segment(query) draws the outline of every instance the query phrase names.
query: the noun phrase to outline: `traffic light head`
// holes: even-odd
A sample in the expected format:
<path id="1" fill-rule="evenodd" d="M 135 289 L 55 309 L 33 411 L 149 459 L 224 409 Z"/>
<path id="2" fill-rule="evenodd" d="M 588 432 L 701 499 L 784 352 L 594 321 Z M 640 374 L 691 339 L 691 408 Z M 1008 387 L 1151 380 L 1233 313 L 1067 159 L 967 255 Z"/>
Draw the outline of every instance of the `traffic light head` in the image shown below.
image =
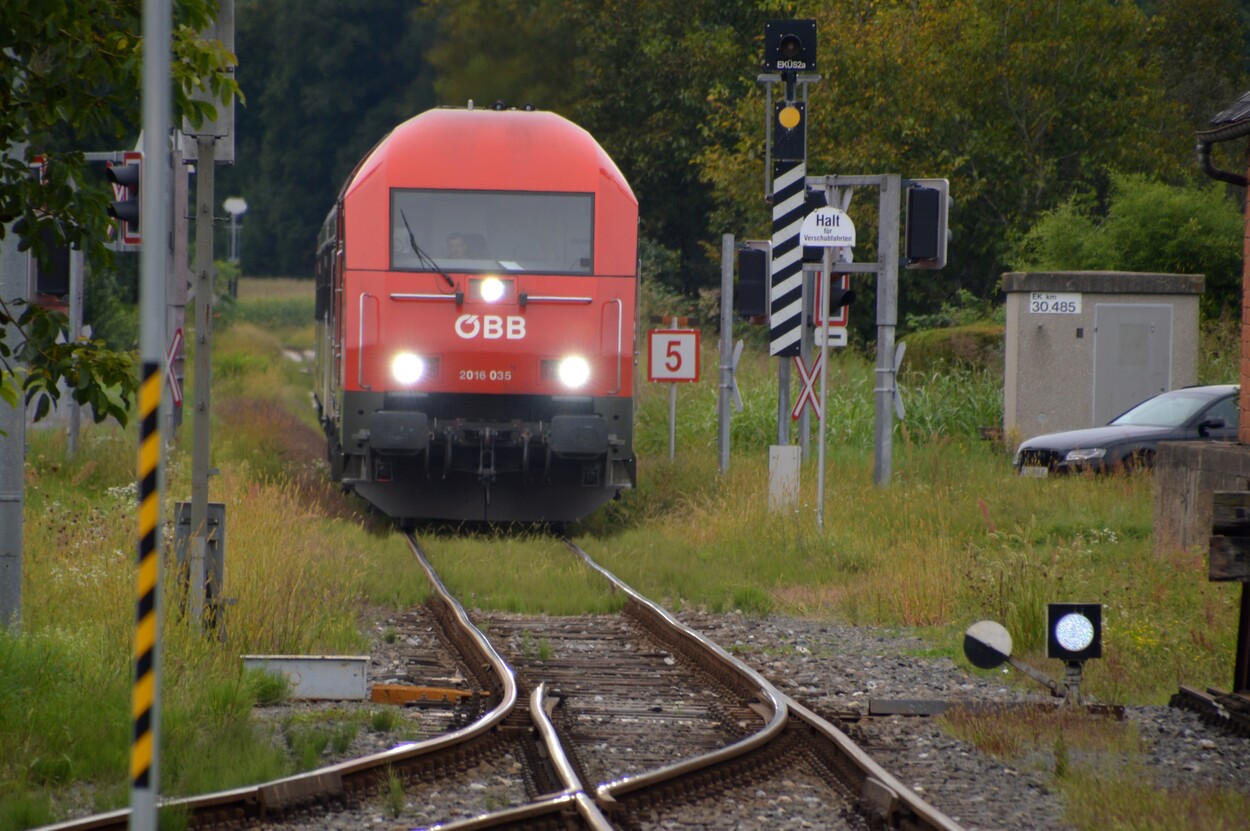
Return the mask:
<path id="1" fill-rule="evenodd" d="M 767 70 L 775 72 L 814 72 L 817 68 L 816 45 L 816 22 L 813 18 L 804 20 L 782 20 L 766 22 L 765 33 L 765 50 L 764 63 Z"/>
<path id="2" fill-rule="evenodd" d="M 107 169 L 107 177 L 113 188 L 114 198 L 108 209 L 109 214 L 120 221 L 122 243 L 140 245 L 140 194 L 142 174 L 142 153 L 126 152 L 122 164 L 110 164 Z"/>
<path id="3" fill-rule="evenodd" d="M 949 234 L 947 226 L 950 200 L 948 179 L 917 179 L 911 180 L 907 189 L 905 252 L 905 264 L 907 268 L 926 269 L 939 269 L 945 266 Z"/>
<path id="4" fill-rule="evenodd" d="M 824 327 L 827 319 L 829 326 L 846 327 L 849 319 L 849 306 L 855 302 L 856 294 L 850 286 L 850 274 L 834 272 L 830 276 L 828 282 L 828 298 L 823 300 L 824 290 L 823 279 L 817 279 L 811 324 L 818 328 Z"/>
<path id="5" fill-rule="evenodd" d="M 827 207 L 828 203 L 825 191 L 821 190 L 808 189 L 805 195 L 805 211 L 808 215 L 820 208 Z M 820 246 L 804 246 L 802 250 L 802 258 L 805 263 L 821 263 L 823 260 L 824 248 Z"/>
<path id="6" fill-rule="evenodd" d="M 739 281 L 736 296 L 738 314 L 745 318 L 764 318 L 768 315 L 769 255 L 767 251 L 756 248 L 743 248 L 738 250 Z"/>
<path id="7" fill-rule="evenodd" d="M 839 286 L 831 286 L 829 300 L 827 308 L 831 315 L 835 314 L 837 310 L 851 305 L 855 299 L 855 293 L 852 289 Z"/>

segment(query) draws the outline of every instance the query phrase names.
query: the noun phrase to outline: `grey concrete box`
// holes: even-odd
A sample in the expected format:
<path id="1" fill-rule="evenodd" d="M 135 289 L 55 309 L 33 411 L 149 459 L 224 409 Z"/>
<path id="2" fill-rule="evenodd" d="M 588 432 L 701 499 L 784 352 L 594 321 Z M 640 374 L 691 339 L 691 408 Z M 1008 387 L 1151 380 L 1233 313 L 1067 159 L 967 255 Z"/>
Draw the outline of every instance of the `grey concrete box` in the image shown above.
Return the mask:
<path id="1" fill-rule="evenodd" d="M 243 655 L 244 667 L 250 670 L 258 669 L 285 676 L 291 685 L 291 696 L 296 699 L 363 700 L 368 697 L 367 672 L 369 656 L 255 655 Z"/>
<path id="2" fill-rule="evenodd" d="M 1101 425 L 1152 394 L 1196 383 L 1198 347 L 1198 305 L 1204 282 L 1203 276 L 1120 272 L 1016 272 L 1003 275 L 1003 289 L 1007 296 L 1004 380 L 1004 435 L 1017 441 L 1042 434 Z"/>

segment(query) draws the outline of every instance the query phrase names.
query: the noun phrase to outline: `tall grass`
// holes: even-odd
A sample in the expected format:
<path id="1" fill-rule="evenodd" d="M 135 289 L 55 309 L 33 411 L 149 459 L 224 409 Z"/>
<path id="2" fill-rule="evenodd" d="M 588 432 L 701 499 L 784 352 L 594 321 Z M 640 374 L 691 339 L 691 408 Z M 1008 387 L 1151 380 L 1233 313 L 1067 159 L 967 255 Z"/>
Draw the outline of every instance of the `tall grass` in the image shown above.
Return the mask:
<path id="1" fill-rule="evenodd" d="M 791 512 L 768 512 L 767 448 L 777 437 L 776 370 L 761 350 L 745 356 L 737 374 L 745 409 L 733 415 L 731 467 L 725 476 L 717 468 L 716 382 L 679 386 L 677 462 L 668 462 L 668 390 L 658 383 L 641 389 L 638 445 L 644 454 L 639 491 L 584 523 L 582 532 L 603 537 L 603 557 L 638 586 L 677 605 L 831 617 L 851 622 L 924 627 L 940 648 L 959 661 L 962 630 L 980 618 L 999 620 L 1012 633 L 1019 656 L 1038 663 L 1043 653 L 1046 603 L 1060 600 L 1102 602 L 1106 605 L 1105 658 L 1087 667 L 1086 688 L 1112 701 L 1165 702 L 1181 681 L 1224 685 L 1236 629 L 1237 588 L 1207 582 L 1202 556 L 1180 554 L 1158 559 L 1151 552 L 1153 478 L 1147 475 L 1029 480 L 1014 476 L 1006 447 L 981 439 L 982 428 L 1001 425 L 1001 382 L 991 373 L 955 368 L 929 374 L 899 373 L 907 418 L 895 423 L 889 485 L 875 487 L 873 361 L 853 352 L 834 353 L 829 376 L 828 452 L 822 527 L 816 526 L 816 471 L 810 462 L 803 467 L 800 502 Z M 717 366 L 711 350 L 702 357 L 704 368 Z"/>
<path id="2" fill-rule="evenodd" d="M 215 333 L 213 421 L 214 466 L 222 473 L 210 480 L 210 499 L 225 503 L 226 606 L 218 628 L 205 635 L 189 623 L 174 581 L 172 525 L 165 523 L 161 641 L 161 790 L 169 796 L 271 780 L 315 761 L 285 752 L 250 715 L 264 693 L 259 680 L 244 674 L 239 656 L 246 653 L 337 654 L 367 650 L 359 613 L 369 603 L 405 606 L 420 602 L 427 590 L 403 544 L 365 511 L 329 486 L 303 368 L 280 355 L 286 341 L 251 324 L 235 322 Z M 48 427 L 30 430 L 25 512 L 22 634 L 0 634 L 0 830 L 47 824 L 72 812 L 109 810 L 126 804 L 130 722 L 136 538 L 135 435 L 108 424 L 85 428 L 77 455 L 68 462 L 63 432 Z M 173 502 L 188 499 L 194 420 L 187 416 L 178 445 L 170 447 L 164 467 L 164 517 L 173 516 Z M 91 803 L 83 803 L 74 784 L 92 781 Z"/>
<path id="3" fill-rule="evenodd" d="M 1002 383 L 995 373 L 954 366 L 923 374 L 902 368 L 897 381 L 907 417 L 895 427 L 897 436 L 919 442 L 946 437 L 976 438 L 983 427 L 999 427 L 1002 422 Z M 831 448 L 872 449 L 875 439 L 875 365 L 872 359 L 848 350 L 832 350 L 827 377 L 828 398 L 827 435 Z M 764 449 L 777 442 L 778 389 L 776 361 L 763 351 L 745 351 L 736 375 L 744 410 L 733 414 L 731 425 L 731 448 L 734 453 Z M 681 448 L 715 448 L 718 434 L 719 359 L 715 347 L 706 343 L 700 364 L 704 367 L 702 383 L 678 385 L 677 445 Z M 637 450 L 648 455 L 667 454 L 669 442 L 668 391 L 666 384 L 643 384 L 640 398 Z M 791 371 L 790 403 L 797 402 L 800 390 L 797 371 Z M 799 437 L 797 423 L 787 426 L 788 435 L 796 442 Z M 811 414 L 812 438 L 818 428 L 818 418 Z"/>

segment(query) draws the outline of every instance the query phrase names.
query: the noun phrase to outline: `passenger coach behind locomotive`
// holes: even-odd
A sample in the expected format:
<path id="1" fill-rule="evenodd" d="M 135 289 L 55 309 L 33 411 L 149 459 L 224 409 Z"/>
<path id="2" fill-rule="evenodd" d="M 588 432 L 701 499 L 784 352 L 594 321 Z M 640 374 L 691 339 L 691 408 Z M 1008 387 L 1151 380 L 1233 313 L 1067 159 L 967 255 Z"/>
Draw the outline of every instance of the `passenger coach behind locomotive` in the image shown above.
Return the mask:
<path id="1" fill-rule="evenodd" d="M 637 200 L 615 164 L 587 132 L 552 112 L 469 109 L 433 109 L 399 125 L 370 152 L 349 176 L 319 235 L 317 260 L 318 406 L 328 440 L 332 477 L 399 520 L 567 521 L 581 518 L 634 483 L 633 401 L 638 335 Z"/>

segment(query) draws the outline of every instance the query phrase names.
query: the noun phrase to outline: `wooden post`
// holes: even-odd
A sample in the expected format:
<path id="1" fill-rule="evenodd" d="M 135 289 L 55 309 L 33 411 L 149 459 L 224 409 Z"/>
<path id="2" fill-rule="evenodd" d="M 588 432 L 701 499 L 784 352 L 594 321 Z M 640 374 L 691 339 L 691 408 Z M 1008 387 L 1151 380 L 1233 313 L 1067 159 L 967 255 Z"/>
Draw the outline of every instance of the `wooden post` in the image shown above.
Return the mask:
<path id="1" fill-rule="evenodd" d="M 1209 581 L 1236 581 L 1242 583 L 1242 590 L 1234 668 L 1233 693 L 1250 692 L 1250 585 L 1250 491 L 1216 491 L 1213 495 L 1213 524 L 1209 547 Z"/>

